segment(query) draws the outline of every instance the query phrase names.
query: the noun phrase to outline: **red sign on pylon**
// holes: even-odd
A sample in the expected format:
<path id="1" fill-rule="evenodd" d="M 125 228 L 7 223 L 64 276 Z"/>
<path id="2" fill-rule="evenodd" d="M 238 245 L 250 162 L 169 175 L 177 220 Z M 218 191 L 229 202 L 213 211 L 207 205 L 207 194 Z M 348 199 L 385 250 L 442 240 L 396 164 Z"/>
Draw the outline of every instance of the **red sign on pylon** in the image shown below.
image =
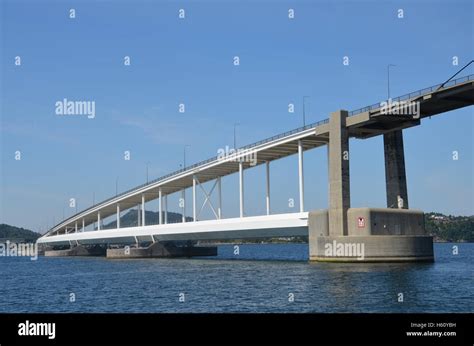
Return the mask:
<path id="1" fill-rule="evenodd" d="M 365 218 L 363 217 L 358 217 L 358 228 L 364 228 L 365 226 Z"/>

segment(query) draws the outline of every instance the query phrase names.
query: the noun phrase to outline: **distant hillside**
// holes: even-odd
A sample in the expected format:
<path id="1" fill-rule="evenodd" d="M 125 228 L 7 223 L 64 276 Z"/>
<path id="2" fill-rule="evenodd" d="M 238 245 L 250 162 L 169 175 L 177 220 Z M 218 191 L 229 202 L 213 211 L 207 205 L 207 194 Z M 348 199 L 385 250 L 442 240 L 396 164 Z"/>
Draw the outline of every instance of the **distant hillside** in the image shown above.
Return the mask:
<path id="1" fill-rule="evenodd" d="M 435 241 L 462 242 L 474 242 L 474 216 L 458 216 L 446 215 L 439 213 L 430 212 L 425 214 L 425 227 L 428 232 L 435 237 Z"/>
<path id="2" fill-rule="evenodd" d="M 121 216 L 120 223 L 120 227 L 130 227 L 137 226 L 138 222 L 138 217 L 136 209 L 130 209 L 126 214 Z M 146 225 L 151 225 L 159 223 L 159 212 L 146 211 L 145 216 Z M 172 212 L 168 212 L 168 223 L 177 223 L 182 222 L 182 214 Z M 111 229 L 116 228 L 116 220 L 103 225 L 102 229 Z M 193 221 L 193 217 L 186 217 L 186 221 Z M 163 217 L 163 223 L 164 221 L 164 215 Z"/>
<path id="3" fill-rule="evenodd" d="M 41 236 L 41 234 L 26 229 L 13 226 L 5 224 L 0 224 L 0 241 L 7 241 L 5 240 L 18 241 L 33 242 Z"/>

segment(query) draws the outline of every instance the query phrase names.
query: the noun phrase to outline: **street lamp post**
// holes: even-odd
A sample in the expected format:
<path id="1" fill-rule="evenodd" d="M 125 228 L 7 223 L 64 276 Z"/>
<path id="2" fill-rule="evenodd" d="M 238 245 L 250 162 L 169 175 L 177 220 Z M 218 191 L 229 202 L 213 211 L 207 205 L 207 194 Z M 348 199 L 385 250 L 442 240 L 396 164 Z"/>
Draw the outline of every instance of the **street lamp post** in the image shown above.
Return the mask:
<path id="1" fill-rule="evenodd" d="M 186 169 L 186 148 L 191 146 L 189 145 L 185 145 L 183 151 L 183 169 Z"/>
<path id="2" fill-rule="evenodd" d="M 150 162 L 147 161 L 146 164 L 146 182 L 148 185 L 149 177 L 148 173 L 149 171 L 149 166 Z"/>
<path id="3" fill-rule="evenodd" d="M 303 96 L 303 126 L 307 125 L 306 124 L 305 106 L 305 100 L 311 96 Z"/>
<path id="4" fill-rule="evenodd" d="M 390 67 L 394 67 L 397 65 L 392 64 L 388 64 L 387 67 L 387 85 L 388 99 L 390 99 Z"/>
<path id="5" fill-rule="evenodd" d="M 236 140 L 236 127 L 240 125 L 240 123 L 234 123 L 233 134 L 233 139 L 234 149 L 237 149 Z"/>

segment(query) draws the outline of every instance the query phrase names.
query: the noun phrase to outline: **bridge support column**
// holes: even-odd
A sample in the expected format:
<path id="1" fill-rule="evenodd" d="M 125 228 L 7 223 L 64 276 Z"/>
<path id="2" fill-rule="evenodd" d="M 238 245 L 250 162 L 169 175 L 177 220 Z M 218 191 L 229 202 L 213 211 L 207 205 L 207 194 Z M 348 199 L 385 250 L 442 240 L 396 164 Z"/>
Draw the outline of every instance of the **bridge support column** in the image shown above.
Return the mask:
<path id="1" fill-rule="evenodd" d="M 217 179 L 218 197 L 218 219 L 221 219 L 222 217 L 222 212 L 221 210 L 222 206 L 222 202 L 221 185 L 221 177 L 218 177 Z"/>
<path id="2" fill-rule="evenodd" d="M 304 184 L 303 163 L 303 147 L 302 142 L 300 139 L 298 142 L 298 160 L 299 180 L 299 200 L 300 212 L 304 212 Z"/>
<path id="3" fill-rule="evenodd" d="M 97 226 L 97 230 L 100 230 L 101 228 L 101 219 L 100 210 L 97 215 L 98 219 Z"/>
<path id="4" fill-rule="evenodd" d="M 137 207 L 137 227 L 139 227 L 141 223 L 140 218 L 140 213 L 141 215 L 140 208 L 140 204 L 138 204 Z"/>
<path id="5" fill-rule="evenodd" d="M 193 221 L 195 222 L 197 218 L 196 211 L 196 178 L 197 177 L 193 176 L 192 197 L 193 215 Z"/>
<path id="6" fill-rule="evenodd" d="M 244 186 L 243 167 L 243 163 L 241 162 L 239 162 L 239 194 L 240 200 L 239 198 L 240 204 L 239 202 L 240 208 L 240 217 L 242 218 L 244 215 Z"/>
<path id="7" fill-rule="evenodd" d="M 159 206 L 158 210 L 159 214 L 159 223 L 161 226 L 163 217 L 162 212 L 162 190 L 163 189 L 159 188 Z"/>
<path id="8" fill-rule="evenodd" d="M 145 196 L 146 195 L 142 194 L 142 207 L 141 211 L 142 217 L 142 226 L 145 226 L 146 225 L 145 220 Z"/>
<path id="9" fill-rule="evenodd" d="M 164 223 L 167 224 L 168 222 L 168 199 L 166 194 L 164 197 L 165 212 L 164 217 Z"/>
<path id="10" fill-rule="evenodd" d="M 347 211 L 350 207 L 350 185 L 349 162 L 349 140 L 348 131 L 346 127 L 346 119 L 349 113 L 344 110 L 340 110 L 331 114 L 329 125 L 330 130 L 329 145 L 329 234 L 333 236 L 340 236 L 348 234 L 347 216 Z"/>
<path id="11" fill-rule="evenodd" d="M 182 222 L 185 223 L 186 221 L 186 208 L 185 193 L 185 189 L 183 189 L 182 192 L 182 201 L 183 205 L 182 210 Z"/>
<path id="12" fill-rule="evenodd" d="M 85 221 L 86 220 L 82 219 L 82 232 L 86 231 L 85 230 Z"/>
<path id="13" fill-rule="evenodd" d="M 270 215 L 270 162 L 268 161 L 266 161 L 266 209 L 267 215 Z"/>
<path id="14" fill-rule="evenodd" d="M 121 228 L 120 227 L 120 204 L 117 204 L 116 221 L 117 229 Z"/>
<path id="15" fill-rule="evenodd" d="M 401 129 L 396 131 L 390 132 L 383 135 L 384 139 L 385 174 L 386 176 L 386 188 L 387 208 L 393 208 L 408 209 L 408 200 L 406 176 L 404 155 L 403 134 Z"/>

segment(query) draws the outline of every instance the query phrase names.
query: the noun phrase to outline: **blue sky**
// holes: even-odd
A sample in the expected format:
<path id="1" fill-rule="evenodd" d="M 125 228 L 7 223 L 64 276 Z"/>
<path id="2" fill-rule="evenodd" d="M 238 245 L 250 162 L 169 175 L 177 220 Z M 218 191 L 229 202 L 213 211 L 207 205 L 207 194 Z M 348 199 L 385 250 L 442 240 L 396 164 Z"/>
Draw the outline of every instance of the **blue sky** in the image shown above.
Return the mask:
<path id="1" fill-rule="evenodd" d="M 381 101 L 387 96 L 386 64 L 396 64 L 391 73 L 391 96 L 397 96 L 442 82 L 473 58 L 473 5 L 471 1 L 225 1 L 10 1 L 1 0 L 1 169 L 0 222 L 42 230 L 76 211 L 68 207 L 68 198 L 76 198 L 79 210 L 91 205 L 94 193 L 96 202 L 114 195 L 116 179 L 120 192 L 145 182 L 148 161 L 150 180 L 179 168 L 186 144 L 188 164 L 216 155 L 217 149 L 233 145 L 233 124 L 237 122 L 237 144 L 241 146 L 302 125 L 302 96 L 307 94 L 307 123 L 321 120 L 337 109 L 351 110 Z M 404 131 L 410 207 L 453 214 L 474 214 L 473 185 L 473 111 L 470 107 L 424 120 L 421 126 Z M 351 206 L 386 206 L 382 137 L 365 140 L 351 140 Z M 272 208 L 274 212 L 297 211 L 298 189 L 296 156 L 272 163 Z M 305 208 L 309 210 L 327 207 L 327 168 L 325 147 L 305 153 Z M 265 211 L 264 169 L 259 167 L 246 171 L 246 215 L 258 215 Z M 96 117 L 55 115 L 55 102 L 63 99 L 96 101 Z M 229 176 L 223 180 L 224 217 L 238 216 L 238 176 Z M 178 211 L 177 195 L 169 200 L 170 211 Z M 184 21 L 177 18 L 180 7 L 187 11 Z M 288 113 L 288 102 L 296 105 L 295 114 Z M 123 152 L 131 151 L 131 161 L 123 161 Z M 123 66 L 124 56 L 131 56 L 131 66 Z M 288 19 L 288 8 L 295 9 L 295 19 Z M 240 56 L 240 66 L 233 66 L 233 56 Z M 179 103 L 185 103 L 186 113 L 178 113 Z M 76 9 L 76 19 L 69 19 L 70 8 Z M 452 161 L 452 151 L 459 151 L 459 160 Z M 453 55 L 458 57 L 460 66 L 452 66 Z M 21 56 L 21 66 L 15 66 L 15 56 Z M 343 56 L 349 56 L 349 66 L 343 66 Z M 289 198 L 295 199 L 295 208 L 288 207 Z M 22 160 L 15 160 L 16 150 L 21 151 Z M 403 9 L 405 18 L 398 18 L 398 9 Z M 472 66 L 462 75 L 474 73 Z M 154 201 L 148 208 L 156 210 Z"/>

